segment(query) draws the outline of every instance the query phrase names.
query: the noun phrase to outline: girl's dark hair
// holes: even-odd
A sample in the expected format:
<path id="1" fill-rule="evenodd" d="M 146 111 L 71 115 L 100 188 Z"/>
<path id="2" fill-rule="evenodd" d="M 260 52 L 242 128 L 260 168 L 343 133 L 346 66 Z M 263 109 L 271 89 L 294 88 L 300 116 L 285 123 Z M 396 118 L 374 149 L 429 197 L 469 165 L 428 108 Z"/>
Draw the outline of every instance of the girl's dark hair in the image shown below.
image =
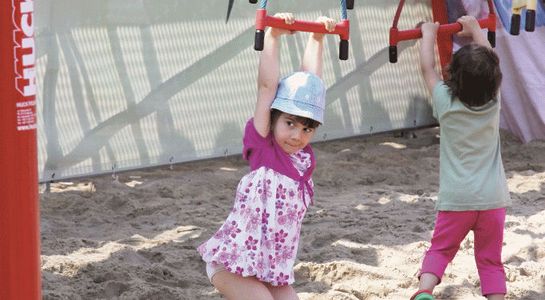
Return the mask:
<path id="1" fill-rule="evenodd" d="M 481 106 L 496 98 L 502 78 L 498 57 L 491 48 L 473 44 L 468 44 L 459 49 L 453 56 L 452 60 L 448 68 L 448 73 L 449 77 L 445 82 L 449 89 L 450 94 L 459 98 L 466 106 L 475 107 Z"/>
<path id="2" fill-rule="evenodd" d="M 309 118 L 293 115 L 286 113 L 287 114 L 292 116 L 296 119 L 295 120 L 308 128 L 317 128 L 320 124 L 321 123 L 317 121 Z M 283 112 L 279 110 L 275 109 L 271 109 L 271 128 L 275 126 L 274 125 L 280 116 Z"/>

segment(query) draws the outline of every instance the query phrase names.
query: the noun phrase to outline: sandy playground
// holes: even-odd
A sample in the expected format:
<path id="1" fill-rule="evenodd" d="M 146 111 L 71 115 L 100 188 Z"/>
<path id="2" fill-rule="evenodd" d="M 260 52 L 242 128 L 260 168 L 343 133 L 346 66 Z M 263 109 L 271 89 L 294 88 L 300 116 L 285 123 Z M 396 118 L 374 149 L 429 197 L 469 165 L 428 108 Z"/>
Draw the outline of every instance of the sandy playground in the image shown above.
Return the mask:
<path id="1" fill-rule="evenodd" d="M 222 299 L 206 279 L 203 263 L 195 248 L 215 231 L 231 209 L 236 183 L 249 169 L 240 156 L 236 156 L 143 170 L 121 173 L 116 180 L 110 175 L 53 183 L 49 192 L 40 192 L 43 299 Z M 429 128 L 403 134 L 387 134 L 318 143 L 314 145 L 318 163 L 315 175 L 315 205 L 309 209 L 305 218 L 296 266 L 296 289 L 303 300 L 408 299 L 417 287 L 416 275 L 424 252 L 429 245 L 435 213 L 433 209 L 438 189 L 438 128 Z M 502 150 L 513 206 L 509 208 L 506 222 L 504 256 L 509 292 L 506 299 L 545 299 L 545 140 L 522 144 L 508 133 L 502 132 Z M 436 291 L 438 299 L 480 299 L 479 282 L 472 254 L 473 240 L 470 233 Z"/>

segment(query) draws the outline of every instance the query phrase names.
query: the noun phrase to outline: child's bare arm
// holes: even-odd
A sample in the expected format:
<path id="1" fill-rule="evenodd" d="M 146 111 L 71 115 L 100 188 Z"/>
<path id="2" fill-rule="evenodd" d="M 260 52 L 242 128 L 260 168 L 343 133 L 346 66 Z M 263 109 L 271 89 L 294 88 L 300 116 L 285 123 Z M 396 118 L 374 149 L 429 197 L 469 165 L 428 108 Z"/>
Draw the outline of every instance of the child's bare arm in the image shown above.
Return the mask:
<path id="1" fill-rule="evenodd" d="M 320 33 L 311 33 L 308 40 L 303 57 L 302 61 L 301 70 L 310 72 L 320 77 L 322 76 L 323 56 L 323 44 L 324 34 Z M 317 19 L 317 22 L 323 23 L 327 31 L 331 32 L 335 30 L 336 23 L 333 19 L 323 16 L 322 16 Z"/>
<path id="2" fill-rule="evenodd" d="M 471 37 L 476 44 L 487 47 L 491 47 L 490 43 L 484 35 L 478 22 L 475 17 L 471 16 L 462 16 L 456 21 L 462 25 L 462 31 L 458 33 L 459 36 L 466 37 Z"/>
<path id="3" fill-rule="evenodd" d="M 435 69 L 435 56 L 434 47 L 438 29 L 439 25 L 438 23 L 431 23 L 423 23 L 421 27 L 422 33 L 422 39 L 420 49 L 420 64 L 422 73 L 427 87 L 429 91 L 433 91 L 435 84 L 441 79 L 439 75 Z"/>
<path id="4" fill-rule="evenodd" d="M 254 114 L 254 125 L 257 131 L 261 136 L 266 137 L 270 130 L 270 107 L 275 97 L 278 85 L 280 72 L 279 69 L 280 59 L 279 55 L 280 39 L 281 35 L 291 33 L 290 31 L 276 28 L 269 28 L 266 33 L 264 39 L 264 48 L 261 53 L 258 72 L 258 90 L 257 101 Z M 295 20 L 292 14 L 288 13 L 277 13 L 274 17 L 283 18 L 287 24 L 292 24 Z"/>

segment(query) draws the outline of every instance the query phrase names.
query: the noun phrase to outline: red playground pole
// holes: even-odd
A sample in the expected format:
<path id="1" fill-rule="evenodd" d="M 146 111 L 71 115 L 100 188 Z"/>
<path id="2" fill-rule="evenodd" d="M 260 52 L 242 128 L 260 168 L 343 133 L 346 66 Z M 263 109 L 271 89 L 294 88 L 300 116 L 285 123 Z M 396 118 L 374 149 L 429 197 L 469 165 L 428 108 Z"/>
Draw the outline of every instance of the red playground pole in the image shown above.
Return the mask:
<path id="1" fill-rule="evenodd" d="M 37 158 L 36 109 L 36 74 L 35 65 L 36 55 L 34 37 L 34 0 L 1 0 L 0 5 L 0 34 L 2 42 L 0 46 L 0 67 L 3 73 L 0 82 L 0 251 L 0 300 L 37 300 L 41 298 L 40 249 Z"/>

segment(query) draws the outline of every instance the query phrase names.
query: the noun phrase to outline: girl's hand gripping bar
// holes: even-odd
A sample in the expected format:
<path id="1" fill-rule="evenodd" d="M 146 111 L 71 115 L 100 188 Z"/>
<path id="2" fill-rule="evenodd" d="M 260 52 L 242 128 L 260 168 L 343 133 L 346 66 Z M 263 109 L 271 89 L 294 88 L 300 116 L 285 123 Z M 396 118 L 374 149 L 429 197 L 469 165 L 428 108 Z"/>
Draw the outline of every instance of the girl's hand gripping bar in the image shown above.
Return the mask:
<path id="1" fill-rule="evenodd" d="M 354 5 L 354 0 L 346 0 L 346 8 L 349 9 L 353 9 Z M 253 4 L 257 3 L 258 0 L 249 0 L 249 2 Z"/>
<path id="2" fill-rule="evenodd" d="M 416 39 L 422 38 L 422 33 L 420 28 L 413 29 L 400 31 L 396 28 L 392 27 L 390 30 L 390 36 L 389 59 L 390 62 L 393 63 L 397 62 L 397 43 L 401 41 Z M 485 19 L 477 20 L 481 28 L 488 28 L 488 39 L 492 46 L 495 47 L 495 34 L 496 22 L 495 15 L 489 15 L 489 17 Z M 438 34 L 445 34 L 452 35 L 458 32 L 462 31 L 462 25 L 457 22 L 456 23 L 444 24 L 439 26 L 438 30 Z"/>
<path id="3" fill-rule="evenodd" d="M 397 62 L 397 43 L 401 41 L 421 38 L 422 34 L 420 28 L 401 31 L 398 30 L 397 25 L 405 0 L 400 0 L 393 22 L 389 35 L 389 61 L 393 63 Z M 487 0 L 489 11 L 488 17 L 478 21 L 481 28 L 488 28 L 488 39 L 493 48 L 495 45 L 496 16 L 494 13 L 494 8 L 492 0 Z M 462 30 L 462 24 L 455 22 L 457 23 L 445 24 L 439 25 L 438 34 L 447 34 L 451 35 Z M 529 0 L 534 1 L 536 0 Z"/>
<path id="4" fill-rule="evenodd" d="M 333 32 L 328 32 L 322 23 L 316 22 L 296 20 L 293 24 L 286 24 L 283 19 L 267 15 L 267 11 L 264 9 L 258 9 L 256 13 L 256 28 L 254 48 L 255 50 L 259 51 L 263 50 L 265 29 L 267 27 L 271 27 L 295 31 L 311 32 L 327 34 L 336 34 L 340 36 L 340 44 L 339 59 L 344 60 L 348 59 L 349 42 L 348 44 L 349 36 L 349 20 L 345 19 L 337 23 Z"/>

